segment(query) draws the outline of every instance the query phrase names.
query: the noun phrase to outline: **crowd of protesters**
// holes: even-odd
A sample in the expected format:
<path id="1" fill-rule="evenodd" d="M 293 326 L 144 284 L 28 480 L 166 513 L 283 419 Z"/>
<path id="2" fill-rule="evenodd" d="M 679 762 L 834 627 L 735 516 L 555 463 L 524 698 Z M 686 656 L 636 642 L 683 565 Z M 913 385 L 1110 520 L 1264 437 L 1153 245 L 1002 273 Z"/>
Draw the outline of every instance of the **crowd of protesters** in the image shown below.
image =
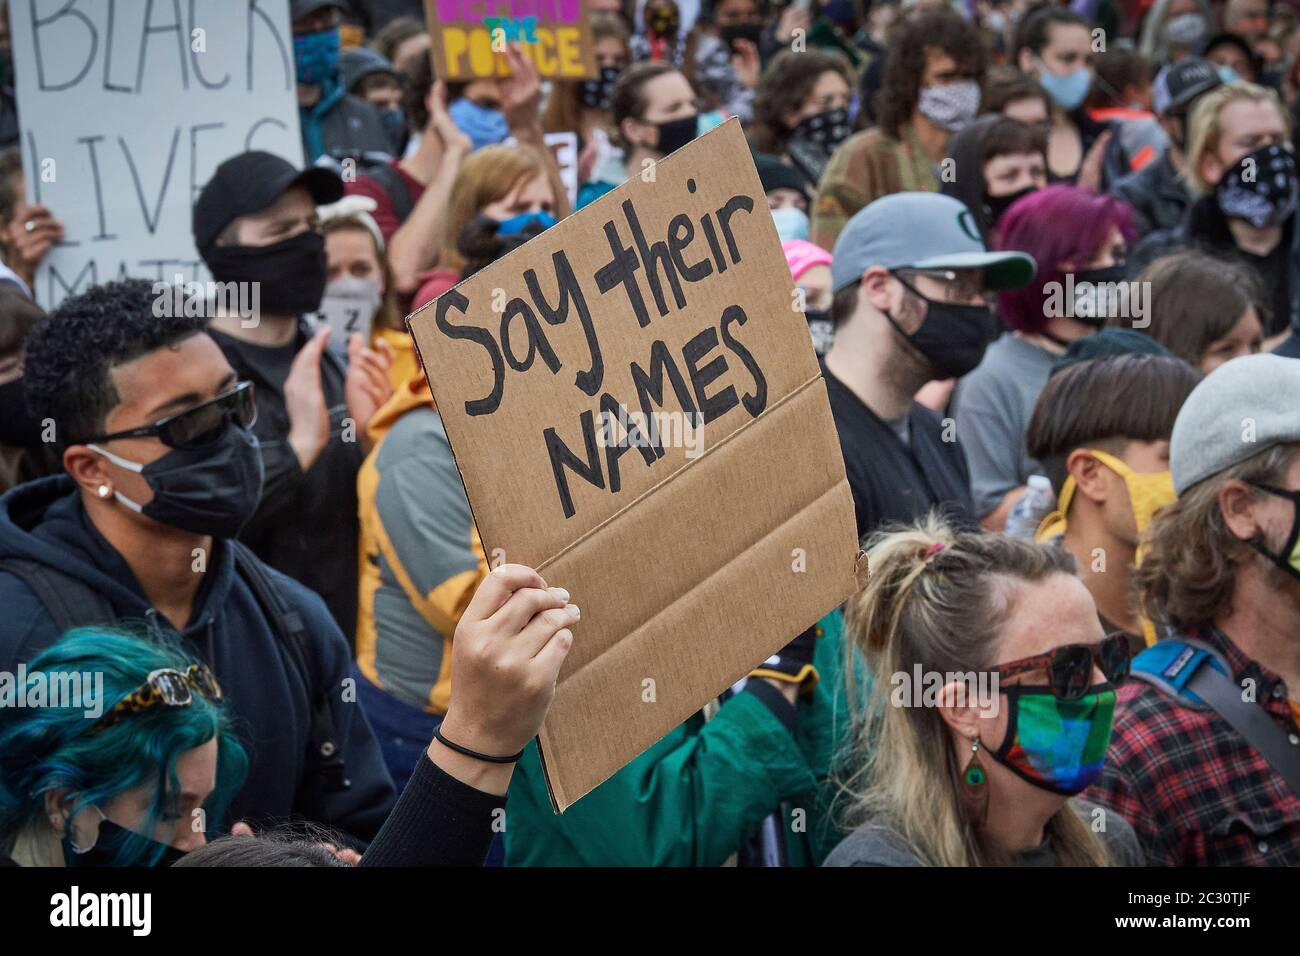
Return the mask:
<path id="1" fill-rule="evenodd" d="M 591 0 L 594 78 L 547 81 L 520 45 L 506 47 L 500 77 L 466 82 L 435 75 L 422 0 L 288 0 L 305 167 L 257 150 L 225 157 L 192 203 L 193 243 L 213 280 L 259 287 L 260 322 L 214 309 L 194 318 L 155 309 L 156 284 L 136 277 L 81 288 L 50 309 L 33 297 L 36 269 L 65 236 L 58 212 L 27 200 L 7 28 L 0 32 L 0 677 L 0 863 L 24 866 L 732 865 L 1300 865 L 1300 195 L 1294 149 L 1300 101 L 1300 13 L 1283 0 L 1110 0 L 950 3 L 939 0 Z M 870 573 L 867 586 L 560 815 L 553 813 L 536 738 L 582 615 L 567 584 L 486 556 L 447 435 L 403 317 L 731 117 L 741 120 L 821 368 Z M 15 678 L 51 686 L 76 674 L 102 681 L 99 706 L 20 706 Z M 570 191 L 545 137 L 577 135 L 576 188 Z M 926 699 L 906 683 L 924 673 L 943 677 Z M 350 309 L 354 332 L 326 320 Z"/>

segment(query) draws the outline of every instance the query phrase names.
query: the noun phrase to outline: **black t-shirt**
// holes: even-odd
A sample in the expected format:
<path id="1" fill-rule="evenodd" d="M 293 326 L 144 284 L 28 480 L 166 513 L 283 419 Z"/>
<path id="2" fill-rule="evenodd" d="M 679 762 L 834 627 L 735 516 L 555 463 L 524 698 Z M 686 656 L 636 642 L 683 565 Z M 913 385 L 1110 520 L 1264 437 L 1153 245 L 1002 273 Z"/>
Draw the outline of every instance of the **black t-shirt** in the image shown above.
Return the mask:
<path id="1" fill-rule="evenodd" d="M 359 525 L 356 480 L 364 456 L 356 427 L 346 427 L 345 370 L 341 357 L 327 350 L 321 361 L 321 383 L 330 417 L 330 439 L 310 469 L 304 473 L 287 441 L 290 423 L 284 399 L 284 384 L 297 351 L 308 341 L 308 332 L 301 326 L 291 344 L 275 347 L 255 345 L 214 330 L 209 331 L 241 379 L 252 380 L 255 386 L 258 417 L 253 429 L 262 445 L 265 474 L 263 493 L 258 510 L 239 536 L 264 562 L 319 593 L 348 640 L 354 639 L 358 604 L 358 553 Z"/>
<path id="2" fill-rule="evenodd" d="M 1286 330 L 1290 323 L 1291 240 L 1290 229 L 1289 225 L 1286 233 L 1270 253 L 1263 257 L 1242 251 L 1241 257 L 1253 267 L 1260 279 L 1271 307 L 1265 334 L 1271 336 Z"/>
<path id="3" fill-rule="evenodd" d="M 913 402 L 908 417 L 911 444 L 905 445 L 895 430 L 823 366 L 830 404 L 841 444 L 847 477 L 853 493 L 860 539 L 888 523 L 910 523 L 935 508 L 963 529 L 974 530 L 978 528 L 970 492 L 968 467 L 957 440 L 945 441 L 943 420 L 934 412 Z"/>

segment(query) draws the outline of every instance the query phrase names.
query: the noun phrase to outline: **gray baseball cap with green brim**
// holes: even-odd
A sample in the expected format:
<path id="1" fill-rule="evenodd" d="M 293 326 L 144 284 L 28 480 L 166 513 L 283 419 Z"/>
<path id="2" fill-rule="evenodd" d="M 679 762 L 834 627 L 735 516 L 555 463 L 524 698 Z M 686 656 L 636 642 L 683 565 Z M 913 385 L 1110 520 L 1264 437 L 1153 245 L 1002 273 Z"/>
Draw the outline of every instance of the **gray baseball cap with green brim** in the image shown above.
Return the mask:
<path id="1" fill-rule="evenodd" d="M 1022 288 L 1033 279 L 1037 265 L 1029 254 L 1016 251 L 988 251 L 971 212 L 959 199 L 939 193 L 902 192 L 879 198 L 856 213 L 843 228 L 833 248 L 831 269 L 834 293 L 858 282 L 863 274 L 874 265 L 888 269 L 983 269 L 985 288 L 994 291 Z"/>

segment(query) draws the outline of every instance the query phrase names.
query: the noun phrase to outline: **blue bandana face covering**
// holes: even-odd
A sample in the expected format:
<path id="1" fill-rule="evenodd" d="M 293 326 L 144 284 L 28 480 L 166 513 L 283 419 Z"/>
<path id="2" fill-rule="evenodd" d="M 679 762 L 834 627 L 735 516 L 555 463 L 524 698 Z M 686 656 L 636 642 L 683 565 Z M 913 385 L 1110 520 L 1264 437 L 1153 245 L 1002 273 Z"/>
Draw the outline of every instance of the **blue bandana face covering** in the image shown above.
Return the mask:
<path id="1" fill-rule="evenodd" d="M 297 82 L 306 85 L 322 85 L 332 76 L 336 69 L 340 45 L 339 34 L 337 28 L 308 34 L 293 36 L 294 59 Z"/>
<path id="2" fill-rule="evenodd" d="M 556 219 L 548 212 L 542 211 L 521 214 L 500 222 L 497 228 L 498 236 L 509 236 L 518 234 L 524 231 L 531 225 L 537 224 L 542 231 L 556 224 Z"/>
<path id="3" fill-rule="evenodd" d="M 461 98 L 452 103 L 448 111 L 451 118 L 458 128 L 470 138 L 474 150 L 503 142 L 509 134 L 507 121 L 500 111 L 488 109 L 466 98 Z"/>

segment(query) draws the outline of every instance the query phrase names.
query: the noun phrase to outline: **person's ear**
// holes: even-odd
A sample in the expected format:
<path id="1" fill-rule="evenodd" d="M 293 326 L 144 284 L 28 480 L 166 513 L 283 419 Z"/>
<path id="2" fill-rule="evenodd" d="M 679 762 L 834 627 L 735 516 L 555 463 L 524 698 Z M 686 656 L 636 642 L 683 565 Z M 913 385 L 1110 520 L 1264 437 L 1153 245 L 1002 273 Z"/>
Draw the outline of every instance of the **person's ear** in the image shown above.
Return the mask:
<path id="1" fill-rule="evenodd" d="M 873 266 L 865 272 L 860 280 L 859 291 L 859 298 L 876 310 L 882 312 L 892 312 L 895 306 L 898 289 L 888 270 L 878 266 Z"/>
<path id="2" fill-rule="evenodd" d="M 1022 48 L 1017 55 L 1017 65 L 1021 73 L 1033 75 L 1037 72 L 1034 67 L 1034 54 L 1027 48 Z"/>
<path id="3" fill-rule="evenodd" d="M 44 811 L 51 827 L 56 833 L 62 835 L 67 825 L 70 811 L 72 791 L 68 788 L 53 789 L 44 793 Z"/>
<path id="4" fill-rule="evenodd" d="M 1199 160 L 1196 168 L 1202 181 L 1210 187 L 1216 186 L 1224 176 L 1227 168 L 1211 150 L 1205 150 Z"/>
<path id="5" fill-rule="evenodd" d="M 980 719 L 981 711 L 987 709 L 987 702 L 979 701 L 969 685 L 960 681 L 951 681 L 940 690 L 936 707 L 941 717 L 950 729 L 966 741 L 972 740 L 979 735 L 981 727 Z"/>
<path id="6" fill-rule="evenodd" d="M 654 148 L 640 139 L 644 134 L 645 127 L 652 125 L 632 117 L 627 117 L 620 124 L 619 130 L 624 141 L 634 147 L 639 146 Z"/>
<path id="7" fill-rule="evenodd" d="M 111 477 L 108 471 L 106 459 L 85 445 L 72 445 L 64 451 L 62 461 L 66 471 L 80 487 L 94 497 L 102 499 L 111 498 L 114 488 Z"/>
<path id="8" fill-rule="evenodd" d="M 1250 486 L 1238 479 L 1233 479 L 1224 483 L 1217 496 L 1221 516 L 1230 533 L 1239 540 L 1245 542 L 1262 535 L 1263 529 L 1256 515 L 1259 502 Z"/>
<path id="9" fill-rule="evenodd" d="M 1084 449 L 1075 449 L 1066 459 L 1066 472 L 1075 479 L 1077 492 L 1096 504 L 1101 505 L 1108 499 L 1110 490 L 1109 472 L 1100 461 Z"/>

